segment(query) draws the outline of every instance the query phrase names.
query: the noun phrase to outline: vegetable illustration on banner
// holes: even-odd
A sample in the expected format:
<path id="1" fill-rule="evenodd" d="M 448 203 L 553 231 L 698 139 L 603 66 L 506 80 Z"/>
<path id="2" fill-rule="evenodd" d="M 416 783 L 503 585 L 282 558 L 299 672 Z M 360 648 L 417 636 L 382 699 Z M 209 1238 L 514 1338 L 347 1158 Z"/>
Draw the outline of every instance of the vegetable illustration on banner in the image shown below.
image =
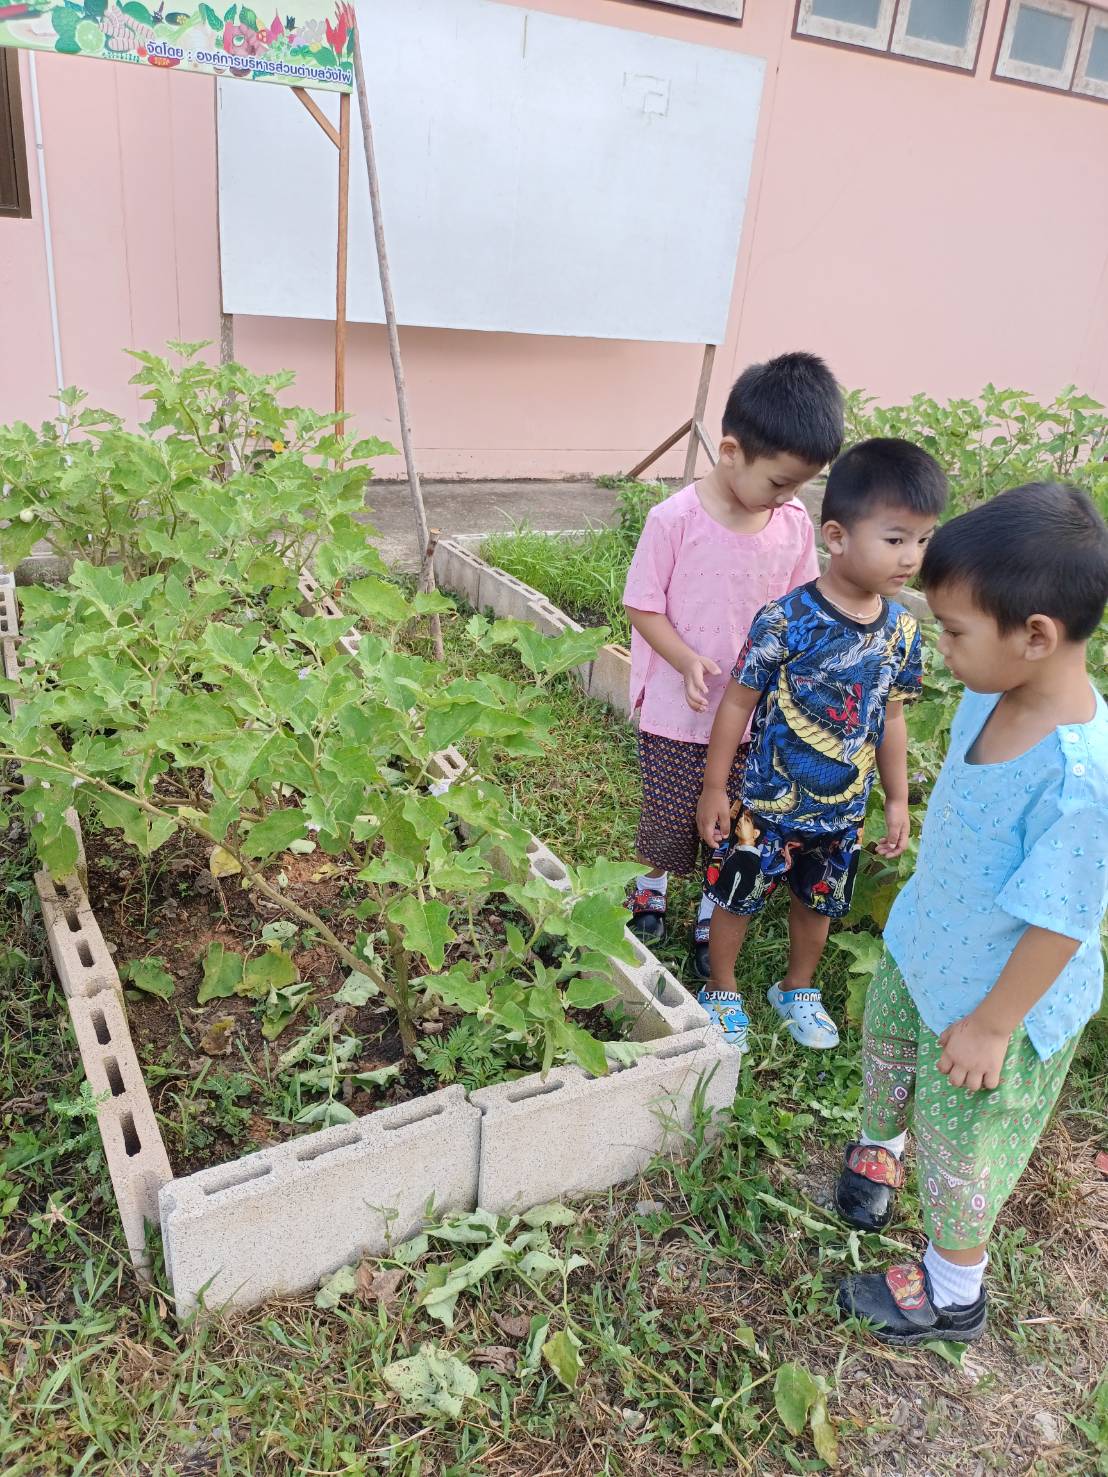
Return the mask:
<path id="1" fill-rule="evenodd" d="M 353 84 L 354 8 L 350 0 L 267 0 L 294 8 L 295 14 L 275 10 L 271 18 L 264 21 L 249 4 L 232 4 L 227 8 L 202 3 L 194 10 L 172 9 L 173 0 L 18 0 L 14 4 L 0 0 L 0 45 L 100 57 L 142 65 L 333 90 L 350 90 Z"/>

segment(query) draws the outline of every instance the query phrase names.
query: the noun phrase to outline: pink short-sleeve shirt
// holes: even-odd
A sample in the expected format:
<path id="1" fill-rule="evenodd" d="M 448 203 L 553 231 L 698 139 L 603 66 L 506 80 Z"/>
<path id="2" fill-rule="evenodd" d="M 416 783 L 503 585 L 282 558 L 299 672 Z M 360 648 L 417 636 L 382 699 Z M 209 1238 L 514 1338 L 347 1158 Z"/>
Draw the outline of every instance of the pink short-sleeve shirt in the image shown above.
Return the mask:
<path id="1" fill-rule="evenodd" d="M 629 569 L 623 597 L 625 607 L 665 614 L 684 641 L 702 656 L 711 658 L 720 668 L 720 676 L 708 677 L 709 705 L 706 713 L 694 713 L 685 700 L 683 678 L 636 632 L 632 632 L 631 710 L 641 707 L 640 727 L 645 731 L 688 742 L 707 744 L 715 714 L 754 616 L 765 603 L 818 576 L 813 524 L 804 506 L 794 500 L 774 510 L 766 526 L 756 534 L 738 534 L 717 523 L 704 509 L 692 484 L 655 506 L 649 513 Z"/>

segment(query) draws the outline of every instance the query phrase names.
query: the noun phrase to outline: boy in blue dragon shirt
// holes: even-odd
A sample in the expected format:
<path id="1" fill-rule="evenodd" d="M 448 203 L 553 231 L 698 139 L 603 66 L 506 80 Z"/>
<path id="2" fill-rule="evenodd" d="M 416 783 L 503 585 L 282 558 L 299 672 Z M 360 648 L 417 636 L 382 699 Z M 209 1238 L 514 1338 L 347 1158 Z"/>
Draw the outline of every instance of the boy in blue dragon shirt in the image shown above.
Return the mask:
<path id="1" fill-rule="evenodd" d="M 858 444 L 839 458 L 830 470 L 822 508 L 822 535 L 831 559 L 825 574 L 766 605 L 757 613 L 712 728 L 697 819 L 700 837 L 716 850 L 708 866 L 706 895 L 715 905 L 709 936 L 710 981 L 698 998 L 738 1050 L 745 1050 L 748 1022 L 735 981 L 735 963 L 750 920 L 783 881 L 790 888 L 790 951 L 786 975 L 766 993 L 796 1043 L 816 1049 L 835 1048 L 839 1036 L 813 981 L 832 922 L 849 911 L 868 796 L 878 773 L 884 787 L 886 835 L 877 848 L 884 856 L 899 856 L 908 842 L 907 736 L 902 704 L 918 692 L 922 672 L 917 621 L 894 598 L 915 573 L 947 497 L 947 478 L 931 456 L 906 440 L 879 438 Z M 724 784 L 750 716 L 754 717 L 740 803 L 732 807 Z"/>
<path id="2" fill-rule="evenodd" d="M 985 1330 L 987 1297 L 983 1284 L 989 1233 L 1050 1119 L 1084 1026 L 1100 1006 L 1103 977 L 1100 925 L 1108 902 L 1108 708 L 1089 680 L 1086 649 L 1108 602 L 1108 530 L 1087 495 L 1074 487 L 1034 483 L 1005 493 L 947 524 L 935 535 L 922 564 L 921 581 L 941 629 L 939 648 L 949 669 L 967 688 L 952 725 L 950 749 L 927 807 L 916 871 L 895 902 L 885 932 L 886 955 L 867 992 L 863 1049 L 863 1135 L 848 1148 L 835 1196 L 841 1215 L 856 1228 L 879 1231 L 888 1221 L 904 1174 L 902 1160 L 909 1122 L 914 1133 L 919 1191 L 928 1243 L 923 1259 L 844 1280 L 838 1298 L 843 1312 L 872 1320 L 877 1338 L 894 1345 L 979 1338 Z"/>

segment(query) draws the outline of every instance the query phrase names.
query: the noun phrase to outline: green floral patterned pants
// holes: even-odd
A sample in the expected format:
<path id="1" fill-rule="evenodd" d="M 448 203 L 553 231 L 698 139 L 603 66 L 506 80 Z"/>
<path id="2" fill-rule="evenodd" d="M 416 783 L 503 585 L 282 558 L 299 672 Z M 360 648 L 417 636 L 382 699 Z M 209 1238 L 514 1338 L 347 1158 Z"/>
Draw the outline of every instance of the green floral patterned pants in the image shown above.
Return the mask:
<path id="1" fill-rule="evenodd" d="M 1011 1193 L 1046 1126 L 1069 1069 L 1079 1035 L 1046 1061 L 1040 1060 L 1022 1025 L 1012 1034 L 997 1090 L 972 1092 L 954 1087 L 937 1068 L 942 1051 L 937 1037 L 923 1024 L 897 966 L 886 952 L 868 990 L 864 1018 L 863 1063 L 863 1130 L 871 1139 L 892 1139 L 911 1126 L 915 1138 L 919 1191 L 927 1234 L 939 1248 L 966 1251 L 986 1242 L 1000 1210 Z"/>

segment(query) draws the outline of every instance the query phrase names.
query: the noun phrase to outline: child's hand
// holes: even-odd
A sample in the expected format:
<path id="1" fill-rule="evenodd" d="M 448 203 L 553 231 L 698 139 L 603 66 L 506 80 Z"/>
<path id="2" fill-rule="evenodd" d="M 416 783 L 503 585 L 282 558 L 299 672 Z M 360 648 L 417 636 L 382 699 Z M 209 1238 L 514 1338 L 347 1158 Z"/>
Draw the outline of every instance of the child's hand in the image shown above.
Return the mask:
<path id="1" fill-rule="evenodd" d="M 887 858 L 899 857 L 905 850 L 908 844 L 910 832 L 910 819 L 907 801 L 885 801 L 886 836 L 875 844 L 876 853 Z"/>
<path id="2" fill-rule="evenodd" d="M 969 1092 L 997 1089 L 1011 1035 L 987 1025 L 971 1014 L 947 1028 L 938 1038 L 944 1049 L 938 1065 L 939 1071 L 947 1075 L 952 1086 L 966 1088 Z"/>
<path id="3" fill-rule="evenodd" d="M 708 675 L 719 676 L 722 669 L 710 658 L 698 656 L 694 652 L 682 670 L 686 700 L 690 708 L 696 712 L 706 712 L 708 707 L 708 688 L 706 679 Z"/>
<path id="4" fill-rule="evenodd" d="M 722 789 L 703 789 L 698 802 L 696 816 L 698 833 L 703 841 L 710 847 L 715 848 L 727 839 L 730 832 L 730 803 L 726 790 Z"/>

